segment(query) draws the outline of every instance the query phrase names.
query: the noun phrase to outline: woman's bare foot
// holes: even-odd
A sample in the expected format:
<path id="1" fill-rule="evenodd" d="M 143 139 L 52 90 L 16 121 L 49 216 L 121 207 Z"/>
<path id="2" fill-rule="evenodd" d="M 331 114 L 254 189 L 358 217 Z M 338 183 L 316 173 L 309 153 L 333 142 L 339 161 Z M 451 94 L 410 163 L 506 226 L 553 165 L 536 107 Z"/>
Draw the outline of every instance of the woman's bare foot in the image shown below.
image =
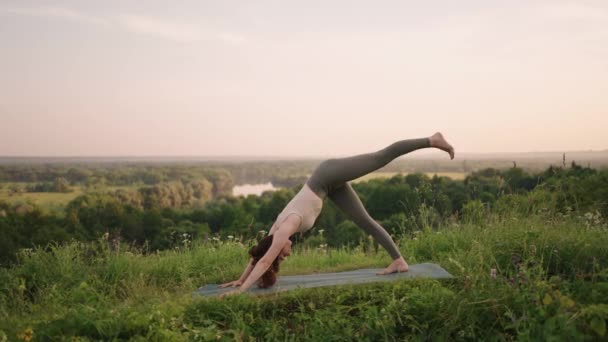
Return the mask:
<path id="1" fill-rule="evenodd" d="M 440 149 L 449 153 L 451 159 L 454 159 L 454 156 L 455 152 L 453 146 L 448 143 L 440 132 L 438 132 L 429 137 L 430 144 L 432 148 L 433 147 Z"/>
<path id="2" fill-rule="evenodd" d="M 382 275 L 399 272 L 407 272 L 409 268 L 408 264 L 406 263 L 402 256 L 399 258 L 394 260 L 387 268 L 382 271 L 378 273 L 375 274 L 380 275 Z"/>

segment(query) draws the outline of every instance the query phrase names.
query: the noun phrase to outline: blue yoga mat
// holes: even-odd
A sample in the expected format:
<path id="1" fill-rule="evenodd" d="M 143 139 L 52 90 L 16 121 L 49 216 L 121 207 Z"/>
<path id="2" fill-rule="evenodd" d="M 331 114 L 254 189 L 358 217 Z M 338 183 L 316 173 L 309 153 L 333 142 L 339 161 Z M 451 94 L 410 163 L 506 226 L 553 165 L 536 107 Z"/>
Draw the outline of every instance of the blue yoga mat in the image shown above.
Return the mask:
<path id="1" fill-rule="evenodd" d="M 255 285 L 248 289 L 247 293 L 256 294 L 266 294 L 280 292 L 300 288 L 310 288 L 328 286 L 351 284 L 360 284 L 387 281 L 393 281 L 401 279 L 424 278 L 442 279 L 454 277 L 440 266 L 432 263 L 420 263 L 422 264 L 410 265 L 408 272 L 388 274 L 389 275 L 375 275 L 384 269 L 381 268 L 373 268 L 331 273 L 316 273 L 300 275 L 283 276 L 279 275 L 277 282 L 273 287 L 265 289 L 260 289 Z M 195 293 L 204 296 L 214 296 L 236 289 L 231 287 L 227 288 L 219 288 L 217 284 L 209 284 L 199 288 Z"/>

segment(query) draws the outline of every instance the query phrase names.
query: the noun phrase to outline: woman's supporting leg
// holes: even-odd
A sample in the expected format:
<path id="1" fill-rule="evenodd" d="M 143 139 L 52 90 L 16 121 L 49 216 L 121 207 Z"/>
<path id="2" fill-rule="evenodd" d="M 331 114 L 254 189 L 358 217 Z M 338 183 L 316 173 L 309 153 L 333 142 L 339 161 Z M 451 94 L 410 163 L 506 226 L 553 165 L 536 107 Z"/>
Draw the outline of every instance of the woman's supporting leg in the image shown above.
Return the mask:
<path id="1" fill-rule="evenodd" d="M 431 140 L 428 138 L 421 138 L 417 139 L 410 139 L 398 141 L 376 152 L 361 154 L 349 157 L 328 159 L 320 163 L 306 182 L 314 192 L 322 198 L 330 193 L 335 188 L 339 187 L 348 181 L 358 178 L 374 171 L 386 165 L 397 157 L 419 149 L 431 147 Z"/>
<path id="2" fill-rule="evenodd" d="M 368 234 L 372 235 L 377 242 L 388 251 L 393 260 L 400 258 L 401 256 L 398 248 L 391 237 L 386 230 L 371 217 L 366 210 L 357 194 L 349 183 L 344 183 L 343 185 L 332 190 L 328 196 L 336 205 L 339 209 L 346 213 L 352 220 Z"/>

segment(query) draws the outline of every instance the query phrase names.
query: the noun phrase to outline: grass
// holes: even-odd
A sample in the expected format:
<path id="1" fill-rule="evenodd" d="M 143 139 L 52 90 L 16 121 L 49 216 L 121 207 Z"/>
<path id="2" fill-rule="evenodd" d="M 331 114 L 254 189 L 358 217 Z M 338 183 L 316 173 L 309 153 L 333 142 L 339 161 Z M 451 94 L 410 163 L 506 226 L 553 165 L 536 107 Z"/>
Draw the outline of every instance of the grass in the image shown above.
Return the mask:
<path id="1" fill-rule="evenodd" d="M 591 340 L 605 338 L 608 315 L 608 236 L 604 225 L 590 226 L 578 217 L 549 216 L 545 214 L 521 218 L 516 215 L 503 217 L 489 216 L 480 224 L 453 223 L 436 230 L 421 231 L 413 238 L 399 239 L 399 246 L 408 263 L 436 262 L 456 277 L 449 280 L 416 280 L 295 290 L 261 297 L 245 295 L 230 297 L 224 300 L 194 296 L 192 291 L 204 284 L 234 280 L 240 275 L 247 260 L 248 243 L 222 242 L 145 255 L 135 250 L 112 251 L 102 239 L 93 245 L 74 242 L 65 246 L 53 246 L 48 250 L 24 251 L 20 265 L 0 270 L 0 340 L 32 337 L 41 340 L 218 340 L 572 340 Z M 369 267 L 385 267 L 391 261 L 386 251 L 367 252 L 360 246 L 354 249 L 316 249 L 295 245 L 293 255 L 282 264 L 280 275 L 338 271 Z"/>
<path id="2" fill-rule="evenodd" d="M 67 204 L 75 198 L 85 193 L 85 189 L 78 186 L 72 186 L 73 191 L 67 193 L 45 192 L 25 192 L 14 194 L 10 194 L 10 186 L 13 184 L 17 184 L 24 188 L 31 183 L 2 183 L 3 187 L 0 190 L 0 201 L 4 201 L 12 204 L 27 203 L 32 203 L 44 208 L 57 211 L 61 211 Z M 136 190 L 136 187 L 132 186 L 104 186 L 95 190 L 101 190 L 109 192 L 119 189 L 132 190 Z"/>
<path id="3" fill-rule="evenodd" d="M 75 191 L 67 193 L 34 192 L 31 193 L 27 192 L 9 195 L 7 189 L 2 189 L 0 192 L 0 201 L 5 201 L 12 204 L 25 203 L 23 202 L 33 203 L 41 207 L 50 209 L 54 208 L 63 207 L 72 200 L 82 193 L 82 191 Z"/>

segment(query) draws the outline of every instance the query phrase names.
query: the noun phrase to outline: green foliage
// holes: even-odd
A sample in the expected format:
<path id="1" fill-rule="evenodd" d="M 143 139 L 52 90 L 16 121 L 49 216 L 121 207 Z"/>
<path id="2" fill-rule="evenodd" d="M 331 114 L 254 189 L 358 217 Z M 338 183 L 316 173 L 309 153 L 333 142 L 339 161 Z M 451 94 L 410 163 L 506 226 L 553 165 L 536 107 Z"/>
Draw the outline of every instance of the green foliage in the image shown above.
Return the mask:
<path id="1" fill-rule="evenodd" d="M 473 224 L 481 224 L 485 221 L 486 215 L 486 210 L 484 205 L 481 200 L 473 200 L 465 204 L 462 209 L 462 221 L 466 223 Z"/>
<path id="2" fill-rule="evenodd" d="M 325 233 L 326 239 L 331 247 L 339 247 L 343 246 L 352 247 L 357 246 L 361 240 L 366 238 L 365 232 L 353 222 L 349 220 L 345 220 L 332 229 L 328 229 Z"/>
<path id="3" fill-rule="evenodd" d="M 70 186 L 69 182 L 65 178 L 61 177 L 57 177 L 53 182 L 46 182 L 28 185 L 26 190 L 29 192 L 55 192 L 66 193 L 74 191 Z"/>

